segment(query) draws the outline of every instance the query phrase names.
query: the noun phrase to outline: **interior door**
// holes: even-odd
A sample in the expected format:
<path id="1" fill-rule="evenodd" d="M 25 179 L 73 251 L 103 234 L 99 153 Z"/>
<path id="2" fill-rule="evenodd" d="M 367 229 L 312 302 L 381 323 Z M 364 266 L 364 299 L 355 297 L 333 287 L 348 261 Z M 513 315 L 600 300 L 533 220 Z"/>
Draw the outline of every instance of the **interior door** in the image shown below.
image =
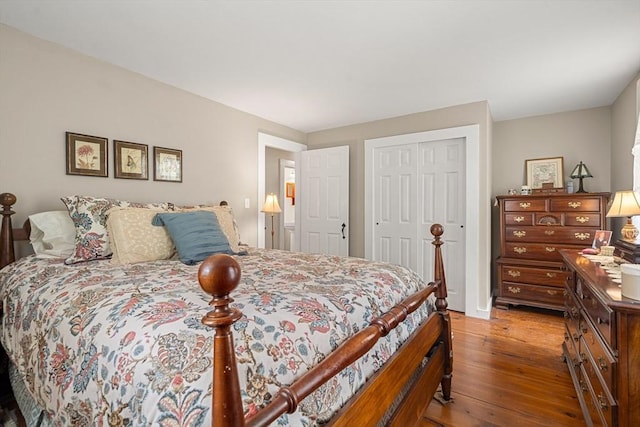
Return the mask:
<path id="1" fill-rule="evenodd" d="M 296 234 L 300 240 L 300 251 L 305 252 L 347 256 L 349 251 L 349 146 L 344 146 L 304 151 L 296 153 L 296 217 Z"/>
<path id="2" fill-rule="evenodd" d="M 418 221 L 418 235 L 421 239 L 418 253 L 421 258 L 417 272 L 425 278 L 432 277 L 434 269 L 434 250 L 430 228 L 436 222 L 444 226 L 445 232 L 443 236 L 445 243 L 442 247 L 446 273 L 449 309 L 465 312 L 465 269 L 460 267 L 465 265 L 465 234 L 464 223 L 466 211 L 465 202 L 465 146 L 463 138 L 450 139 L 420 143 L 418 148 L 418 198 L 419 202 Z"/>

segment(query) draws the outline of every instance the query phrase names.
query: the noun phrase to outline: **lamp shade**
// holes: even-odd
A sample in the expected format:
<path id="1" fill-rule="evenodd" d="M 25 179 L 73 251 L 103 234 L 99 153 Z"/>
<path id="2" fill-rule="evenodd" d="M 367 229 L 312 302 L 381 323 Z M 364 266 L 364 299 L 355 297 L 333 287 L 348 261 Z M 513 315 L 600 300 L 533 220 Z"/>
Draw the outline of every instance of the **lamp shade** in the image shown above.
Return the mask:
<path id="1" fill-rule="evenodd" d="M 589 171 L 586 165 L 581 161 L 580 161 L 578 165 L 577 164 L 571 173 L 570 177 L 573 179 L 580 178 L 593 177 L 593 176 Z"/>
<path id="2" fill-rule="evenodd" d="M 265 202 L 261 210 L 261 212 L 273 214 L 276 213 L 281 213 L 282 211 L 279 205 L 277 197 L 274 193 L 271 193 L 267 195 Z"/>
<path id="3" fill-rule="evenodd" d="M 640 215 L 640 199 L 637 193 L 631 190 L 625 190 L 616 192 L 614 199 L 607 213 L 606 217 L 630 217 L 636 215 Z"/>

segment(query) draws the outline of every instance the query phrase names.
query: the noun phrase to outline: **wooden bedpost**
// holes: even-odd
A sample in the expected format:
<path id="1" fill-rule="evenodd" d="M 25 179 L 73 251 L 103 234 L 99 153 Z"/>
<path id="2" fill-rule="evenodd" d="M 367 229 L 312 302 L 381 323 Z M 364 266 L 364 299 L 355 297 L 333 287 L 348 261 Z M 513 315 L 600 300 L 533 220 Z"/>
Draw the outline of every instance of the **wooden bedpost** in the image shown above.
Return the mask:
<path id="1" fill-rule="evenodd" d="M 434 274 L 434 281 L 441 282 L 436 291 L 436 309 L 442 318 L 444 325 L 441 338 L 445 346 L 445 352 L 444 375 L 441 383 L 442 387 L 442 395 L 445 400 L 450 400 L 451 396 L 451 389 L 453 361 L 452 341 L 451 330 L 451 321 L 450 316 L 447 310 L 448 304 L 446 299 L 447 295 L 446 279 L 441 247 L 445 243 L 440 239 L 445 229 L 439 224 L 433 224 L 430 230 L 434 238 L 432 243 L 435 247 Z"/>
<path id="2" fill-rule="evenodd" d="M 235 350 L 231 327 L 242 315 L 239 309 L 229 307 L 233 300 L 229 295 L 238 285 L 241 274 L 240 265 L 229 255 L 217 254 L 209 257 L 203 261 L 198 272 L 198 278 L 201 288 L 213 297 L 210 304 L 214 309 L 206 314 L 202 320 L 203 324 L 214 328 L 215 332 L 213 350 L 214 363 L 212 409 L 212 426 L 219 427 L 240 427 L 245 426 L 235 354 Z"/>
<path id="3" fill-rule="evenodd" d="M 0 233 L 0 268 L 1 268 L 15 261 L 13 231 L 11 217 L 15 212 L 11 210 L 11 206 L 15 204 L 17 200 L 15 195 L 8 193 L 2 193 L 0 196 L 0 203 L 2 206 L 2 210 L 0 213 L 2 216 L 2 227 Z"/>

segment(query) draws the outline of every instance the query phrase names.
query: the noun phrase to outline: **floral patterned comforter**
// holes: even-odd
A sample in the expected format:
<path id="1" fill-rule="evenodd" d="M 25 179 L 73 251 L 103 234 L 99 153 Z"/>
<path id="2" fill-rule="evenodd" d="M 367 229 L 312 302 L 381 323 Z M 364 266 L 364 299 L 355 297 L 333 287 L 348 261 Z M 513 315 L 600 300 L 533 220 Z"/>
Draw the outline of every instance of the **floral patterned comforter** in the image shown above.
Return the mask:
<path id="1" fill-rule="evenodd" d="M 59 259 L 30 256 L 0 270 L 0 290 L 4 311 L 1 341 L 36 401 L 56 425 L 138 425 L 199 426 L 210 425 L 212 362 L 212 331 L 200 323 L 207 310 L 210 297 L 201 290 L 197 281 L 197 266 L 188 266 L 176 261 L 160 261 L 115 267 L 103 260 L 68 266 Z M 242 268 L 241 283 L 232 295 L 243 316 L 233 327 L 245 413 L 251 413 L 265 404 L 280 387 L 291 383 L 347 338 L 368 324 L 372 318 L 381 314 L 424 285 L 417 275 L 402 267 L 359 259 L 251 249 L 249 255 L 236 257 Z M 297 413 L 282 415 L 276 425 L 314 425 L 327 419 L 384 363 L 432 309 L 432 304 L 425 304 L 363 357 L 302 402 Z"/>

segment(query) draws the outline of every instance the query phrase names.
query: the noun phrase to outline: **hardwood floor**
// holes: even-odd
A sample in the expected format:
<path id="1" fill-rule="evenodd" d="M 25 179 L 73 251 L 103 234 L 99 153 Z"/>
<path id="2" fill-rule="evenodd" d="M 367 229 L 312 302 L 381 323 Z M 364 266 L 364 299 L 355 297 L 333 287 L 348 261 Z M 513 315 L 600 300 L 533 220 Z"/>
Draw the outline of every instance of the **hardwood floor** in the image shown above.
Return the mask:
<path id="1" fill-rule="evenodd" d="M 564 326 L 562 313 L 528 308 L 515 308 L 503 310 L 493 308 L 490 320 L 474 319 L 452 311 L 454 362 L 452 388 L 453 402 L 443 405 L 435 400 L 430 404 L 418 426 L 474 427 L 509 426 L 517 427 L 538 426 L 552 427 L 585 425 L 573 385 L 566 366 L 562 358 L 561 344 L 564 336 Z"/>

